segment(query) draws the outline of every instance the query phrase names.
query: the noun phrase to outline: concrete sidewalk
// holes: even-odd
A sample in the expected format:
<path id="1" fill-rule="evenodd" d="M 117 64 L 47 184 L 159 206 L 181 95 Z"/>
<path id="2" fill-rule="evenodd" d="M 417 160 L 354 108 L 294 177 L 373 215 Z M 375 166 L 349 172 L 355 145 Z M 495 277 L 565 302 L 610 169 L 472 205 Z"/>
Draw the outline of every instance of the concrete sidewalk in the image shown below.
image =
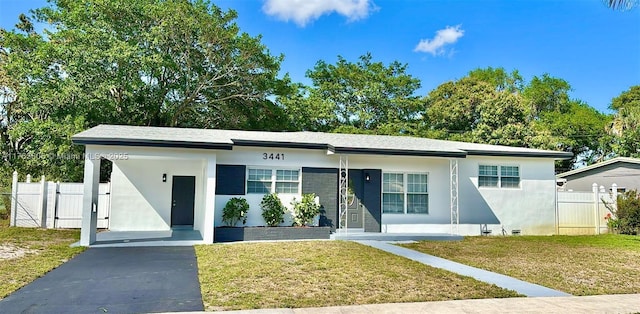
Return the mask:
<path id="1" fill-rule="evenodd" d="M 400 256 L 437 268 L 443 269 L 455 273 L 473 278 L 477 280 L 496 285 L 503 288 L 515 291 L 523 295 L 530 297 L 549 297 L 570 296 L 570 294 L 531 283 L 500 274 L 469 266 L 409 249 L 405 248 L 381 241 L 364 241 L 353 241 L 361 244 L 369 246 Z"/>
<path id="2" fill-rule="evenodd" d="M 488 299 L 460 300 L 413 303 L 400 303 L 342 306 L 318 308 L 278 309 L 271 309 L 236 311 L 228 311 L 224 313 L 233 314 L 346 314 L 426 313 L 465 313 L 469 314 L 480 313 L 616 313 L 633 313 L 640 312 L 640 294 L 630 294 L 626 295 L 611 295 L 559 297 Z"/>

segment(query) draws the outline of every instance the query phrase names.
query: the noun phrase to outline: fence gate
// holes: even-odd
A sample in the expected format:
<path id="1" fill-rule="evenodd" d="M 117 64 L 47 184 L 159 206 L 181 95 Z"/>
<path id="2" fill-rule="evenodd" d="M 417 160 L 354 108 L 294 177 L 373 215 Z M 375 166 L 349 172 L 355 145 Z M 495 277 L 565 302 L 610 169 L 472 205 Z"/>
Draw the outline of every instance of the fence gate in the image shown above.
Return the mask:
<path id="1" fill-rule="evenodd" d="M 57 185 L 56 197 L 55 200 L 56 204 L 54 212 L 53 228 L 81 228 L 82 220 L 82 204 L 84 188 L 82 183 L 61 183 Z M 107 182 L 99 185 L 98 207 L 97 216 L 97 228 L 109 229 L 110 192 L 110 186 Z"/>
<path id="2" fill-rule="evenodd" d="M 65 228 L 81 228 L 82 222 L 82 205 L 84 189 L 83 183 L 71 183 L 47 182 L 43 176 L 40 182 L 35 183 L 27 182 L 18 182 L 18 174 L 14 173 L 11 195 L 11 225 L 22 227 Z M 109 229 L 110 201 L 110 183 L 100 183 L 99 188 L 97 228 Z"/>

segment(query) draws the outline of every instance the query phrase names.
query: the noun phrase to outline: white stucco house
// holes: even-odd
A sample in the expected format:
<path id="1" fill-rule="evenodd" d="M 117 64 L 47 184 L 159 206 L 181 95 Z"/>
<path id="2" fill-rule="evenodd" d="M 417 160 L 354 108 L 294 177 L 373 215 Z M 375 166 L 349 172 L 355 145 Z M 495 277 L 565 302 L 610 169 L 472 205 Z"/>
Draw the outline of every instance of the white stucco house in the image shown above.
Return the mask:
<path id="1" fill-rule="evenodd" d="M 412 233 L 433 233 L 452 232 L 463 235 L 478 235 L 482 225 L 492 229 L 520 230 L 524 234 L 552 235 L 556 228 L 554 160 L 572 157 L 571 153 L 408 137 L 319 133 L 309 132 L 272 132 L 100 125 L 73 136 L 73 142 L 86 147 L 85 161 L 83 219 L 80 245 L 89 245 L 95 241 L 97 197 L 100 163 L 104 159 L 112 160 L 110 231 L 150 231 L 191 228 L 200 232 L 204 243 L 214 243 L 214 227 L 221 225 L 222 208 L 231 197 L 242 196 L 251 204 L 247 226 L 264 225 L 260 212 L 259 203 L 265 193 L 277 192 L 285 205 L 305 193 L 316 193 L 324 210 L 317 223 L 337 229 L 357 229 L 365 232 Z"/>

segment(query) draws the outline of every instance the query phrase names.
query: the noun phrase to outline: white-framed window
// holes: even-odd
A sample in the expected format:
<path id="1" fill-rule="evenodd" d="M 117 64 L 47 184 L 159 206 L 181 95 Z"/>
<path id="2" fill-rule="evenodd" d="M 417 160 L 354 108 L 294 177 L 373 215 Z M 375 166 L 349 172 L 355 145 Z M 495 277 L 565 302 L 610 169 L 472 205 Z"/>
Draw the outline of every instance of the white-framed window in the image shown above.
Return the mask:
<path id="1" fill-rule="evenodd" d="M 275 192 L 281 194 L 299 194 L 300 186 L 300 169 L 284 169 L 262 168 L 248 168 L 247 172 L 247 194 L 267 194 Z"/>
<path id="2" fill-rule="evenodd" d="M 428 174 L 422 173 L 383 173 L 382 188 L 382 212 L 390 214 L 428 214 Z"/>
<path id="3" fill-rule="evenodd" d="M 507 165 L 479 165 L 478 174 L 478 186 L 481 187 L 520 188 L 520 177 L 519 166 Z"/>

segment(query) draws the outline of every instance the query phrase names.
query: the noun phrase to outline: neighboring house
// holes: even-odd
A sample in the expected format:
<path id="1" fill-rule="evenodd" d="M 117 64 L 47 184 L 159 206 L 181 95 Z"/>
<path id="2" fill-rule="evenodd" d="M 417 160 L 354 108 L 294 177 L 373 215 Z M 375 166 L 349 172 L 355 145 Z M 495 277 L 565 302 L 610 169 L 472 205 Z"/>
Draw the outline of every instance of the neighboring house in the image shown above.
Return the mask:
<path id="1" fill-rule="evenodd" d="M 73 143 L 86 145 L 83 214 L 81 245 L 89 245 L 95 241 L 96 225 L 97 191 L 101 158 L 113 161 L 111 198 L 110 231 L 167 230 L 184 225 L 199 231 L 205 243 L 214 243 L 214 226 L 221 226 L 222 209 L 228 200 L 235 196 L 245 197 L 251 205 L 247 225 L 264 225 L 259 204 L 265 193 L 277 192 L 286 206 L 304 193 L 316 193 L 324 211 L 318 223 L 336 228 L 354 228 L 367 232 L 410 233 L 456 233 L 466 235 L 478 235 L 483 224 L 494 230 L 520 230 L 524 234 L 552 234 L 556 232 L 554 160 L 572 157 L 570 153 L 409 137 L 298 132 L 272 132 L 101 125 L 73 136 Z"/>
<path id="2" fill-rule="evenodd" d="M 640 159 L 619 157 L 563 173 L 557 175 L 559 189 L 565 191 L 592 191 L 592 187 L 595 182 L 599 186 L 603 186 L 608 189 L 615 183 L 617 187 L 618 192 L 623 192 L 634 189 L 640 190 Z"/>

